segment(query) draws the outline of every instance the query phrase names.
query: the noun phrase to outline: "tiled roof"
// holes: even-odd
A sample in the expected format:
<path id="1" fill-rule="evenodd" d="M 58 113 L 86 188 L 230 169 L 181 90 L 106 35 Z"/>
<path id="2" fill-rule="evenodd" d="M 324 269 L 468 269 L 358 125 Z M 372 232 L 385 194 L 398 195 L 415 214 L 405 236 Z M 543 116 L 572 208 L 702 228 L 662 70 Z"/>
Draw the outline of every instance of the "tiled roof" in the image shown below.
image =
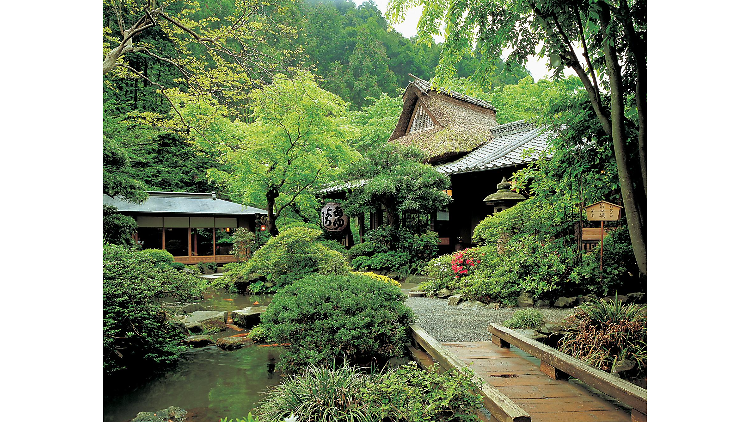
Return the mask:
<path id="1" fill-rule="evenodd" d="M 455 161 L 435 166 L 436 170 L 447 175 L 491 170 L 499 168 L 513 166 L 530 162 L 539 157 L 540 153 L 549 146 L 548 141 L 552 134 L 549 130 L 520 121 L 502 125 L 491 130 L 491 140 L 473 151 Z M 534 150 L 535 154 L 523 155 L 526 150 Z"/>
<path id="2" fill-rule="evenodd" d="M 483 100 L 465 95 L 451 90 L 441 90 L 439 89 L 434 91 L 446 94 L 454 98 L 473 104 L 489 109 L 493 111 L 497 111 L 496 110 L 493 105 Z M 426 93 L 430 90 L 433 89 L 430 83 L 413 75 L 409 75 L 415 78 L 415 79 L 412 83 L 424 93 Z"/>
<path id="3" fill-rule="evenodd" d="M 214 194 L 208 193 L 168 192 L 148 191 L 149 197 L 143 202 L 139 204 L 128 202 L 119 197 L 113 198 L 104 194 L 104 204 L 114 206 L 121 212 L 155 213 L 164 214 L 193 214 L 216 215 L 239 215 L 266 214 L 265 210 L 215 198 Z"/>

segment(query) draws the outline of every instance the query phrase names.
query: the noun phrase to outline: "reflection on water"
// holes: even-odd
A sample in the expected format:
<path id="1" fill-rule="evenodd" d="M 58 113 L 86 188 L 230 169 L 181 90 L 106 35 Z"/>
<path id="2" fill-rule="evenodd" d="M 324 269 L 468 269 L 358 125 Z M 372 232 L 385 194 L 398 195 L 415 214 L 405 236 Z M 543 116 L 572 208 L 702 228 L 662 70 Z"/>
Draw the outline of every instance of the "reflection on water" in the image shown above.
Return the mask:
<path id="1" fill-rule="evenodd" d="M 184 354 L 178 364 L 162 374 L 155 374 L 150 380 L 126 393 L 113 394 L 104 397 L 104 422 L 128 422 L 140 412 L 155 411 L 175 406 L 188 410 L 187 422 L 217 422 L 224 417 L 233 418 L 246 417 L 248 412 L 258 404 L 267 388 L 280 383 L 275 367 L 281 348 L 251 345 L 235 351 L 225 351 L 215 346 L 192 349 Z M 235 311 L 250 306 L 266 306 L 271 302 L 272 295 L 245 295 L 228 293 L 222 290 L 210 289 L 204 293 L 204 298 L 199 302 L 185 307 L 175 304 L 187 313 L 197 310 Z M 212 335 L 215 339 L 247 331 L 234 327 Z"/>
<path id="2" fill-rule="evenodd" d="M 180 407 L 188 411 L 188 422 L 217 422 L 223 417 L 236 418 L 243 417 L 258 404 L 267 388 L 279 384 L 279 374 L 274 371 L 280 348 L 251 345 L 235 351 L 224 351 L 215 346 L 190 350 L 178 364 L 168 372 L 157 377 L 131 392 L 114 397 L 104 397 L 104 422 L 127 422 L 143 411 L 155 411 L 172 406 Z"/>

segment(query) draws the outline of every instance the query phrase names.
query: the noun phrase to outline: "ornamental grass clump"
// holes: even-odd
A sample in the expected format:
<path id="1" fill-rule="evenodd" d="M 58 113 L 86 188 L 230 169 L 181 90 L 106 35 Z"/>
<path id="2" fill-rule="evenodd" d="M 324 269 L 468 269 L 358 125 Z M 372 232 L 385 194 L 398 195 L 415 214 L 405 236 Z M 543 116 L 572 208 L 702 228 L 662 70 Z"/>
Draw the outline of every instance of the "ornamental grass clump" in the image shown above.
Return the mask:
<path id="1" fill-rule="evenodd" d="M 647 334 L 646 307 L 633 304 L 625 305 L 615 296 L 615 300 L 605 299 L 582 305 L 574 316 L 575 325 L 574 330 L 566 333 L 560 341 L 559 348 L 563 352 L 580 359 L 599 369 L 609 372 L 618 362 L 631 361 L 635 364 L 636 376 L 645 374 L 647 359 L 647 347 L 646 342 Z"/>
<path id="2" fill-rule="evenodd" d="M 503 323 L 506 327 L 516 329 L 535 329 L 541 327 L 544 321 L 543 314 L 538 309 L 530 308 L 524 308 L 515 312 L 511 318 Z"/>
<path id="3" fill-rule="evenodd" d="M 302 373 L 288 378 L 280 385 L 270 390 L 258 409 L 260 422 L 278 422 L 292 419 L 301 422 L 439 422 L 478 421 L 477 411 L 481 407 L 482 399 L 470 373 L 453 369 L 440 373 L 435 366 L 423 371 L 412 361 L 394 370 L 372 373 L 345 363 L 336 367 L 312 366 L 305 369 Z"/>
<path id="4" fill-rule="evenodd" d="M 268 341 L 275 343 L 289 343 L 281 357 L 280 368 L 286 372 L 297 372 L 310 364 L 321 365 L 339 364 L 346 360 L 358 365 L 382 365 L 390 358 L 403 356 L 409 343 L 408 325 L 414 321 L 413 312 L 404 304 L 406 297 L 397 286 L 366 276 L 349 273 L 345 275 L 310 275 L 280 290 L 274 297 L 261 319 Z"/>
<path id="5" fill-rule="evenodd" d="M 263 422 L 280 421 L 293 415 L 300 421 L 331 422 L 378 421 L 369 410 L 367 405 L 362 399 L 362 393 L 368 383 L 368 376 L 346 363 L 338 367 L 314 366 L 308 367 L 301 373 L 287 379 L 280 385 L 269 391 L 266 398 L 259 407 L 259 421 Z"/>

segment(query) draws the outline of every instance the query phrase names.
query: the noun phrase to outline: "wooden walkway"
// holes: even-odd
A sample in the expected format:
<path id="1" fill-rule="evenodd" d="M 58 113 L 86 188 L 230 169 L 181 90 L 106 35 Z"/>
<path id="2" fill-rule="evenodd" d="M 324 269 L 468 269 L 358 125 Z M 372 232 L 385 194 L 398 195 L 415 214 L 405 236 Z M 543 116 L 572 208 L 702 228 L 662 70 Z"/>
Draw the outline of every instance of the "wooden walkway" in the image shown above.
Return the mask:
<path id="1" fill-rule="evenodd" d="M 480 377 L 498 390 L 527 412 L 533 422 L 631 422 L 630 410 L 621 408 L 602 398 L 594 395 L 582 385 L 564 380 L 553 380 L 539 370 L 539 364 L 534 364 L 530 356 L 515 348 L 501 348 L 489 341 L 466 343 L 443 343 L 447 350 L 463 361 Z"/>
<path id="2" fill-rule="evenodd" d="M 438 364 L 442 369 L 467 367 L 474 372 L 474 380 L 481 388 L 485 409 L 480 415 L 481 419 L 490 422 L 646 422 L 646 390 L 589 366 L 580 361 L 495 324 L 488 326 L 493 341 L 439 343 L 419 326 L 411 326 L 415 346 L 410 348 L 413 356 L 423 365 Z"/>

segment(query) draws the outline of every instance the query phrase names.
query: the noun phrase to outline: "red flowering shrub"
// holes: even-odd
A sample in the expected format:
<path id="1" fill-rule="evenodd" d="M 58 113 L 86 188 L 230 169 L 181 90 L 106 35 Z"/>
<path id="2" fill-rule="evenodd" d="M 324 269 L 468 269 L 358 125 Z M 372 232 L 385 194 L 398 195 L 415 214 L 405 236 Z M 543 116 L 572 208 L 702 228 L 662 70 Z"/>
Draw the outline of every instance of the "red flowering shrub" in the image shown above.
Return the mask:
<path id="1" fill-rule="evenodd" d="M 468 275 L 475 266 L 481 262 L 480 257 L 476 255 L 478 253 L 476 248 L 471 248 L 454 253 L 451 262 L 451 268 L 457 280 Z"/>

